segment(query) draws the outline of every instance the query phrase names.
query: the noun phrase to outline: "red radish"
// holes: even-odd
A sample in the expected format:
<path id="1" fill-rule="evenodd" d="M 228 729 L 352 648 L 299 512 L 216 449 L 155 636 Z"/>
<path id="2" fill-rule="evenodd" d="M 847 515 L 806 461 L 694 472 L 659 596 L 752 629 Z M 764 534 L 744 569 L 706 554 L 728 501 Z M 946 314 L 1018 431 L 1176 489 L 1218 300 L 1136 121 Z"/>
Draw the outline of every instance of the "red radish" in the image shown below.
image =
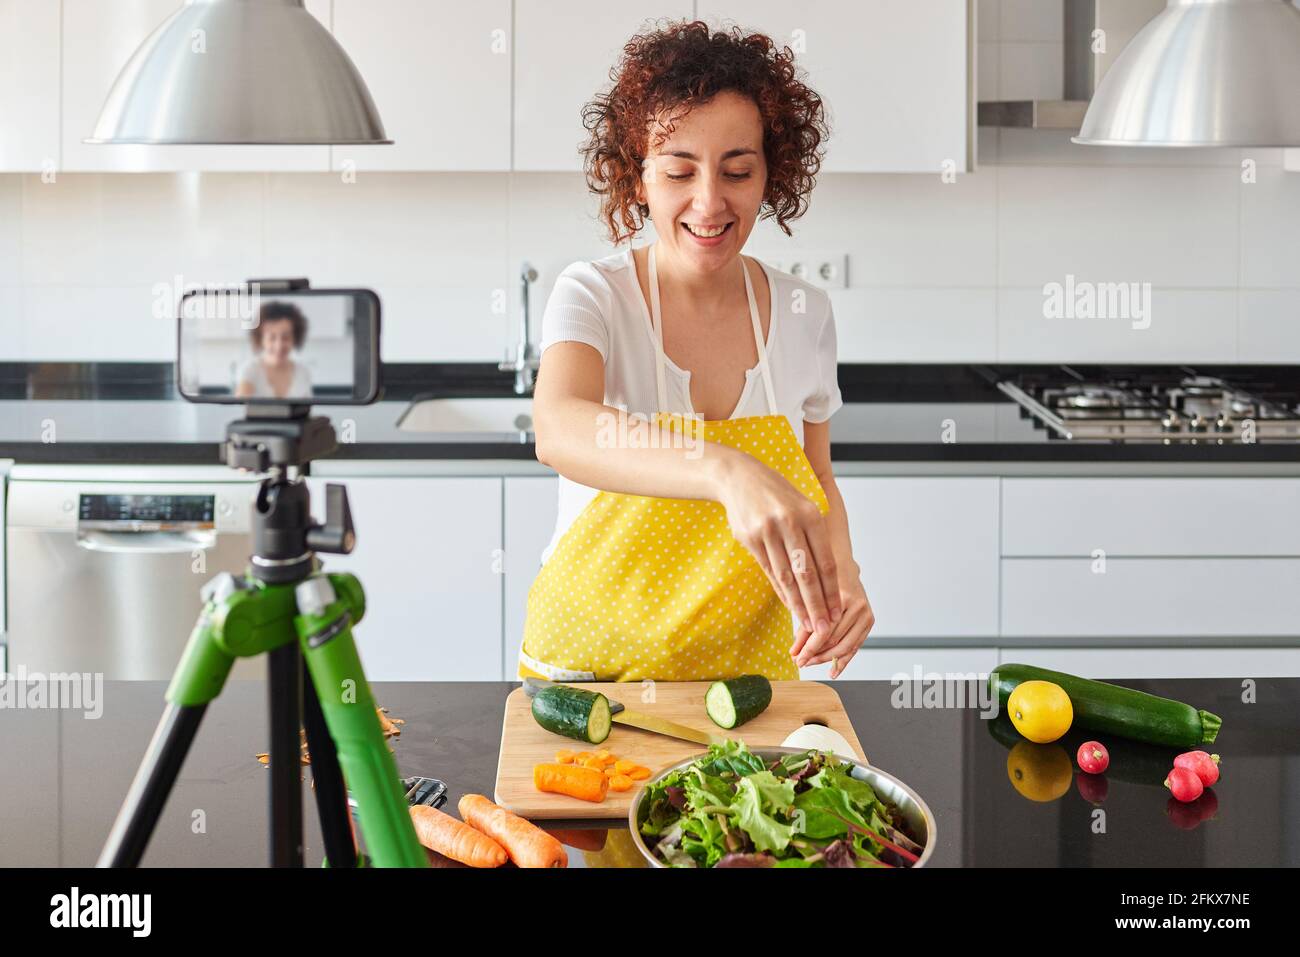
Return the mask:
<path id="1" fill-rule="evenodd" d="M 1075 778 L 1076 786 L 1082 798 L 1094 805 L 1101 805 L 1105 800 L 1108 794 L 1108 779 L 1103 775 L 1080 774 Z"/>
<path id="2" fill-rule="evenodd" d="M 1100 774 L 1106 771 L 1109 764 L 1109 754 L 1104 745 L 1096 741 L 1087 741 L 1079 746 L 1076 757 L 1079 768 L 1089 774 Z"/>
<path id="3" fill-rule="evenodd" d="M 1219 765 L 1220 757 L 1216 754 L 1210 754 L 1202 750 L 1194 750 L 1178 755 L 1174 760 L 1174 766 L 1188 769 L 1195 773 L 1203 785 L 1208 787 L 1216 783 L 1219 778 Z"/>
<path id="4" fill-rule="evenodd" d="M 1200 779 L 1194 772 L 1184 767 L 1174 767 L 1169 773 L 1164 782 L 1164 786 L 1168 787 L 1175 798 L 1182 802 L 1191 802 L 1200 797 L 1204 789 Z"/>

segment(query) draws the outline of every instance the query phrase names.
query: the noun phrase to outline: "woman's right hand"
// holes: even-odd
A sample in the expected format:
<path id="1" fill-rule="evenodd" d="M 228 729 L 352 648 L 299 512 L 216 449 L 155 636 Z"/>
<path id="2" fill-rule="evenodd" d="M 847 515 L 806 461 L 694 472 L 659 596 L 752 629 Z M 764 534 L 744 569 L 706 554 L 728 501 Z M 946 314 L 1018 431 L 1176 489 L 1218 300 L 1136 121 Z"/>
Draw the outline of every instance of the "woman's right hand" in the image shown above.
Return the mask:
<path id="1" fill-rule="evenodd" d="M 827 523 L 816 505 L 779 473 L 746 453 L 735 452 L 719 472 L 718 500 L 724 507 L 733 536 L 752 553 L 772 583 L 774 590 L 795 616 L 797 623 L 806 623 L 808 630 L 820 637 L 829 635 L 842 613 L 836 567 Z"/>

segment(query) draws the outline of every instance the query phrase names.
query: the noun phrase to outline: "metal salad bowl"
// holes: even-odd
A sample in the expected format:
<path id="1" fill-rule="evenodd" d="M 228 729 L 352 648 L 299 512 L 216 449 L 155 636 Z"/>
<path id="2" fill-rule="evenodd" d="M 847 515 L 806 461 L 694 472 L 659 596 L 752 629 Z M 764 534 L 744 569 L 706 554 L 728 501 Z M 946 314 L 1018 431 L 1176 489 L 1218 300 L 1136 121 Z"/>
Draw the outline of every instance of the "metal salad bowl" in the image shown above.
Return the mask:
<path id="1" fill-rule="evenodd" d="M 853 766 L 851 774 L 854 778 L 868 783 L 882 800 L 898 808 L 918 842 L 924 842 L 924 848 L 913 867 L 925 867 L 936 847 L 937 830 L 935 818 L 927 805 L 914 790 L 893 775 L 853 758 L 836 754 L 836 758 Z M 696 755 L 662 769 L 643 783 L 634 797 L 629 810 L 629 827 L 636 847 L 652 867 L 665 868 L 669 866 L 654 855 L 640 833 L 641 809 L 652 785 L 675 771 L 681 770 L 699 759 L 702 755 Z M 760 747 L 749 749 L 768 765 L 785 755 L 802 754 L 814 749 L 786 747 Z"/>

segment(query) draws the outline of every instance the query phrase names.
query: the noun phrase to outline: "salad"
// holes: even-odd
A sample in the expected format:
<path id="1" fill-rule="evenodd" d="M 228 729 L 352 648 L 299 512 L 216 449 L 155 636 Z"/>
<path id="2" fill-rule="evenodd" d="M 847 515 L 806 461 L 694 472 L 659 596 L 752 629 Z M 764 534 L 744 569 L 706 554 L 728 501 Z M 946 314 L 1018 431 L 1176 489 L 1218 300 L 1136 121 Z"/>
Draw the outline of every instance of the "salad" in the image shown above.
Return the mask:
<path id="1" fill-rule="evenodd" d="M 922 851 L 897 808 L 881 800 L 869 784 L 850 776 L 854 766 L 827 752 L 812 750 L 783 756 L 768 765 L 738 740 L 710 746 L 708 753 L 650 785 L 642 799 L 638 816 L 640 833 L 656 858 L 673 867 L 839 867 L 912 866 Z"/>

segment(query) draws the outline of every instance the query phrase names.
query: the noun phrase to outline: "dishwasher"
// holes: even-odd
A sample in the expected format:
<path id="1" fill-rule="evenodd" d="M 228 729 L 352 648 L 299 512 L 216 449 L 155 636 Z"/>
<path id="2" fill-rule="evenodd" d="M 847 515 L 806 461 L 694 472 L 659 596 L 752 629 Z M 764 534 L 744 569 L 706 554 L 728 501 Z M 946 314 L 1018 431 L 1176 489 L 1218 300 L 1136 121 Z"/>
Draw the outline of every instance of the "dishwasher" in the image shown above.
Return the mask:
<path id="1" fill-rule="evenodd" d="M 63 467 L 57 480 L 18 466 L 7 482 L 6 565 L 7 671 L 25 668 L 28 673 L 99 673 L 107 680 L 163 680 L 171 678 L 201 608 L 200 588 L 220 572 L 243 573 L 252 550 L 250 515 L 258 483 L 223 469 L 177 467 L 187 480 L 163 481 L 112 478 L 115 467 Z M 250 660 L 238 661 L 231 677 L 261 677 L 263 670 Z M 126 474 L 158 476 L 169 469 L 129 469 Z"/>

